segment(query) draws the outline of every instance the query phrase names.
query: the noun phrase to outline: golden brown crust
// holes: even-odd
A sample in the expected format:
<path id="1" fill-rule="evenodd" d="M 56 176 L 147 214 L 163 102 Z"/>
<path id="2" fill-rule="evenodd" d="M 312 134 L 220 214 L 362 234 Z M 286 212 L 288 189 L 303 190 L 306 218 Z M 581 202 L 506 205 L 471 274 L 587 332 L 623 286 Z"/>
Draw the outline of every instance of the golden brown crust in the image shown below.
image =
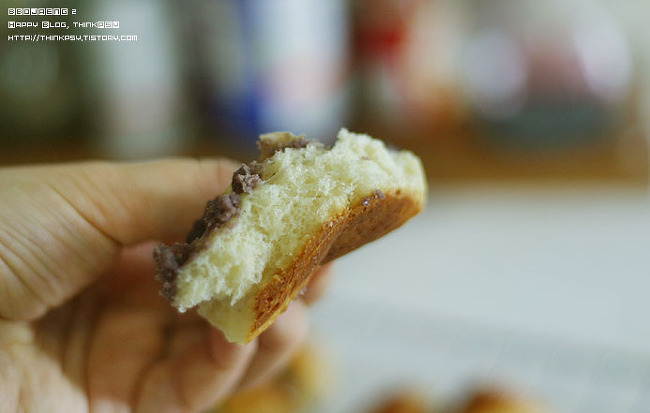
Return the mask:
<path id="1" fill-rule="evenodd" d="M 309 241 L 292 267 L 286 269 L 274 277 L 256 296 L 253 305 L 255 320 L 247 341 L 251 340 L 270 325 L 308 283 L 310 277 L 320 264 L 330 261 L 364 245 L 399 227 L 421 210 L 421 202 L 399 191 L 385 195 L 379 191 L 375 191 L 334 219 L 322 226 L 321 230 Z"/>

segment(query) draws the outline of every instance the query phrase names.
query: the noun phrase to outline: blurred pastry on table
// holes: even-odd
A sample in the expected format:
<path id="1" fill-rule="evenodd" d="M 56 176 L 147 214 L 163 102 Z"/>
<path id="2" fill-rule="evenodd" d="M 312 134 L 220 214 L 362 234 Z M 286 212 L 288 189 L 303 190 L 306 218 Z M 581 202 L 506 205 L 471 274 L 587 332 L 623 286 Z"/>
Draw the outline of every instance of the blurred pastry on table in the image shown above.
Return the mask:
<path id="1" fill-rule="evenodd" d="M 470 396 L 465 406 L 457 413 L 551 413 L 553 412 L 541 403 L 533 399 L 513 395 L 503 391 L 497 390 L 480 390 Z"/>
<path id="2" fill-rule="evenodd" d="M 308 343 L 301 348 L 294 356 L 288 368 L 272 381 L 255 388 L 247 389 L 237 392 L 230 397 L 220 406 L 215 408 L 211 413 L 291 413 L 306 412 L 322 398 L 326 396 L 332 385 L 332 377 L 334 373 L 331 365 L 328 361 L 324 351 L 316 345 Z"/>
<path id="3" fill-rule="evenodd" d="M 386 398 L 380 401 L 369 410 L 363 413 L 554 413 L 550 409 L 540 402 L 532 398 L 519 396 L 506 390 L 486 388 L 468 392 L 457 402 L 450 405 L 433 404 L 424 393 L 409 389 L 395 391 Z"/>
<path id="4" fill-rule="evenodd" d="M 371 408 L 367 413 L 431 413 L 433 412 L 431 404 L 425 395 L 419 392 L 412 390 L 405 390 L 401 391 L 397 391 L 390 395 L 387 398 Z"/>

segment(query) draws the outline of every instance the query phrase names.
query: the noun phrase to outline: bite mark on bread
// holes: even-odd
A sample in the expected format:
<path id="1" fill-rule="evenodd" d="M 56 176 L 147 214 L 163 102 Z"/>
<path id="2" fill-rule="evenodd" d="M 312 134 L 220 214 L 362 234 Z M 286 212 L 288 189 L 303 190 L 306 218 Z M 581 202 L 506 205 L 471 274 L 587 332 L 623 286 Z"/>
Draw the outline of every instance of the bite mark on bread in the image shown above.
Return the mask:
<path id="1" fill-rule="evenodd" d="M 163 282 L 162 294 L 181 312 L 196 306 L 198 313 L 223 332 L 228 340 L 242 344 L 251 340 L 270 325 L 306 286 L 312 274 L 319 266 L 378 238 L 401 225 L 421 210 L 426 200 L 426 179 L 419 159 L 410 152 L 389 149 L 380 141 L 365 135 L 351 133 L 342 129 L 335 145 L 326 147 L 320 143 L 282 132 L 263 135 L 259 141 L 260 156 L 257 160 L 243 165 L 233 175 L 230 188 L 222 195 L 209 202 L 202 217 L 195 222 L 185 242 L 156 248 L 157 279 Z"/>
<path id="2" fill-rule="evenodd" d="M 176 282 L 179 270 L 192 255 L 201 249 L 203 244 L 201 240 L 208 234 L 226 224 L 240 213 L 241 194 L 246 193 L 251 194 L 254 188 L 263 183 L 261 176 L 263 172 L 263 163 L 256 161 L 252 161 L 243 165 L 232 176 L 231 185 L 232 193 L 219 195 L 215 199 L 208 201 L 203 216 L 194 222 L 192 228 L 187 234 L 185 243 L 175 243 L 170 247 L 164 244 L 155 248 L 153 253 L 156 264 L 156 280 L 164 284 L 159 294 L 172 303 L 177 290 Z M 311 143 L 318 144 L 317 142 L 306 140 L 304 136 L 296 136 L 287 132 L 278 132 L 262 135 L 258 143 L 261 161 L 287 148 L 303 148 Z"/>

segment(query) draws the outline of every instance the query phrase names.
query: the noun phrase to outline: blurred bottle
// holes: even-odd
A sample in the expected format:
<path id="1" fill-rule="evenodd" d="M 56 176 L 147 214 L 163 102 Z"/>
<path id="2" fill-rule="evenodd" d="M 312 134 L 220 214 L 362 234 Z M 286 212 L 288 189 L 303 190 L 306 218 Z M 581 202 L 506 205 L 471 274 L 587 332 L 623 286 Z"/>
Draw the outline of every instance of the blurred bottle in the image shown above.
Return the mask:
<path id="1" fill-rule="evenodd" d="M 176 154 L 183 146 L 187 137 L 186 102 L 181 86 L 180 62 L 178 48 L 178 34 L 169 1 L 143 0 L 135 2 L 127 0 L 96 0 L 80 9 L 80 20 L 92 21 L 105 20 L 120 22 L 120 29 L 92 29 L 92 34 L 113 34 L 137 35 L 137 42 L 94 42 L 77 46 L 85 48 L 85 70 L 89 104 L 94 108 L 93 120 L 97 133 L 96 145 L 102 156 L 121 158 L 144 158 Z"/>
<path id="2" fill-rule="evenodd" d="M 523 148 L 550 148 L 583 145 L 597 140 L 618 121 L 629 100 L 632 81 L 632 58 L 625 34 L 611 13 L 596 0 L 554 1 L 516 0 L 472 0 L 475 19 L 472 35 L 465 46 L 462 69 L 465 89 L 475 113 L 492 132 L 492 140 L 505 145 Z"/>
<path id="3" fill-rule="evenodd" d="M 199 92 L 217 139 L 231 138 L 228 142 L 250 152 L 254 152 L 254 144 L 258 134 L 270 131 L 285 130 L 326 141 L 331 140 L 345 121 L 348 104 L 348 27 L 346 2 L 342 0 L 199 0 L 185 3 L 193 15 L 191 22 L 191 33 L 197 65 Z"/>
<path id="4" fill-rule="evenodd" d="M 428 137 L 439 136 L 432 133 L 424 133 L 456 126 L 465 116 L 463 97 L 458 74 L 458 56 L 460 52 L 466 27 L 466 13 L 463 2 L 452 0 L 378 0 L 354 0 L 355 42 L 360 90 L 359 108 L 362 121 L 379 130 L 397 129 L 397 138 L 408 128 L 421 130 L 419 135 Z"/>

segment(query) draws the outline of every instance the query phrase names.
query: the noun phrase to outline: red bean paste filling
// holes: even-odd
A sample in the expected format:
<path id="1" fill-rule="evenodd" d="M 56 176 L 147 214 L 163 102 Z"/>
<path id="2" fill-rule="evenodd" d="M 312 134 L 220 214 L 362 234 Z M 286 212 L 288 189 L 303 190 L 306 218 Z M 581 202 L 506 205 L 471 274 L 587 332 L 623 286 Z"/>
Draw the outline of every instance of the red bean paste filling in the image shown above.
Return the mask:
<path id="1" fill-rule="evenodd" d="M 289 142 L 282 143 L 265 140 L 258 143 L 260 154 L 259 162 L 255 161 L 245 164 L 233 174 L 231 186 L 232 193 L 218 196 L 207 203 L 203 216 L 194 222 L 193 226 L 187 235 L 185 243 L 174 243 L 171 247 L 163 244 L 154 249 L 153 254 L 156 265 L 156 279 L 163 284 L 160 294 L 172 302 L 177 291 L 177 277 L 180 269 L 194 253 L 204 248 L 206 235 L 226 224 L 240 213 L 240 207 L 241 193 L 252 193 L 253 189 L 262 182 L 260 175 L 263 168 L 261 161 L 286 148 L 304 148 L 310 142 L 303 137 L 297 137 Z"/>

